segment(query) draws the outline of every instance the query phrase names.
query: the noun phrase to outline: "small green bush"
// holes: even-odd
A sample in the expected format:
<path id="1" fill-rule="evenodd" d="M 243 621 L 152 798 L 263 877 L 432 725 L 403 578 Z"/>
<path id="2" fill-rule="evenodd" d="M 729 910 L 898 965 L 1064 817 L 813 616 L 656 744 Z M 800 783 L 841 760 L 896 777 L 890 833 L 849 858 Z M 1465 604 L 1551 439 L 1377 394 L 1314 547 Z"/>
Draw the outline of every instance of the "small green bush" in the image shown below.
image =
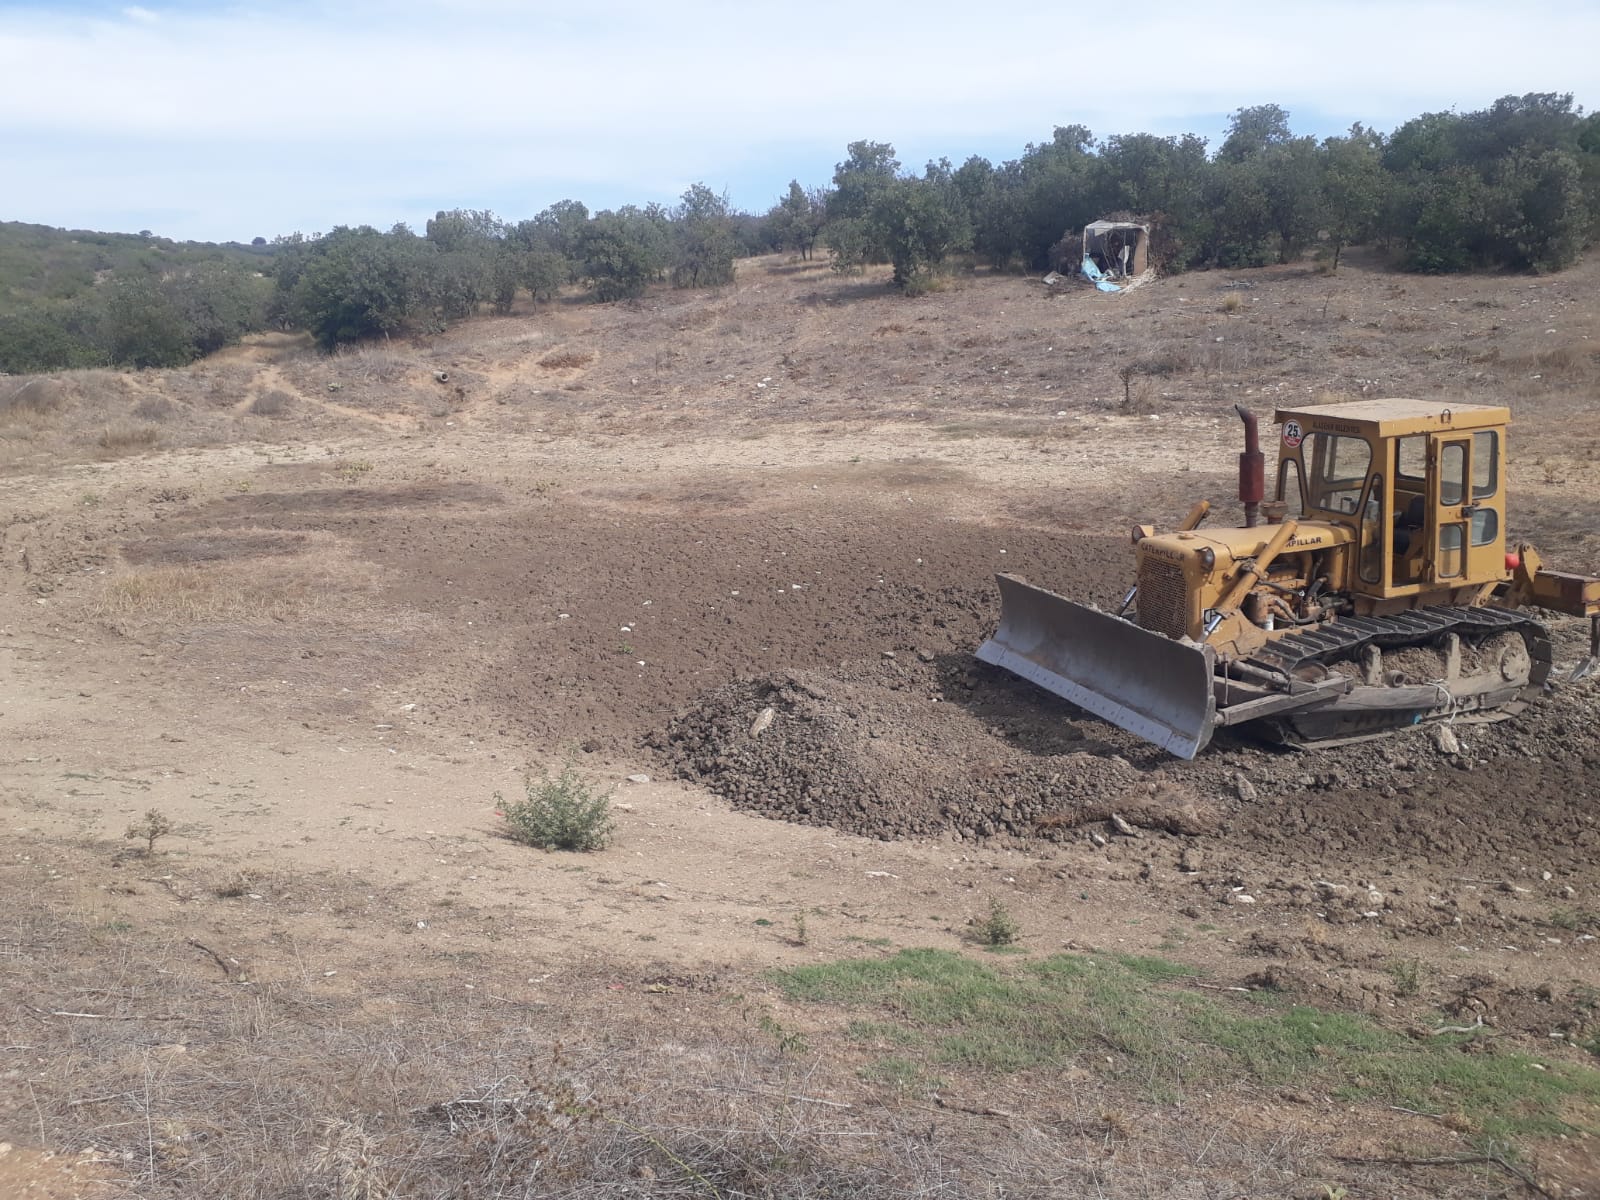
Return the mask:
<path id="1" fill-rule="evenodd" d="M 1020 939 L 1021 931 L 1020 926 L 1003 903 L 997 899 L 992 899 L 989 913 L 986 918 L 973 922 L 978 941 L 993 948 L 1014 945 Z"/>
<path id="2" fill-rule="evenodd" d="M 508 804 L 499 793 L 495 794 L 498 815 L 505 821 L 508 835 L 514 840 L 545 850 L 595 851 L 609 843 L 615 827 L 610 815 L 611 790 L 600 791 L 582 779 L 570 760 L 554 779 L 547 773 L 525 782 L 526 799 Z"/>

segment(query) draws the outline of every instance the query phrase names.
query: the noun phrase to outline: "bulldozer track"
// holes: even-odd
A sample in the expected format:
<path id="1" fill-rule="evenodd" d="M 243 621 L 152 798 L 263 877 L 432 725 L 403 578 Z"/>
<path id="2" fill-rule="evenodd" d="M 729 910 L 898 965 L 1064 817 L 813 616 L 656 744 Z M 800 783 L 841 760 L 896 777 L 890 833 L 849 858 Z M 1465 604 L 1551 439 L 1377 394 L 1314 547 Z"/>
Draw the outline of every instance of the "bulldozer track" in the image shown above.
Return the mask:
<path id="1" fill-rule="evenodd" d="M 1427 645 L 1452 632 L 1470 639 L 1512 632 L 1522 636 L 1529 654 L 1528 676 L 1494 692 L 1460 699 L 1438 684 L 1438 698 L 1429 695 L 1419 701 L 1414 694 L 1427 688 L 1394 687 L 1391 702 L 1366 703 L 1352 711 L 1340 701 L 1288 713 L 1259 722 L 1260 732 L 1271 740 L 1301 747 L 1342 745 L 1362 741 L 1413 725 L 1453 720 L 1492 721 L 1515 715 L 1542 689 L 1552 672 L 1552 644 L 1545 624 L 1524 614 L 1494 607 L 1451 607 L 1416 610 L 1387 616 L 1344 618 L 1334 624 L 1290 633 L 1245 661 L 1249 666 L 1284 676 L 1291 691 L 1308 683 L 1294 673 L 1301 667 L 1351 661 L 1368 645 L 1390 650 Z"/>
<path id="2" fill-rule="evenodd" d="M 1310 663 L 1324 664 L 1353 658 L 1367 644 L 1389 649 L 1426 644 L 1450 632 L 1478 637 L 1504 632 L 1521 632 L 1527 643 L 1532 662 L 1528 687 L 1542 686 L 1552 670 L 1552 650 L 1548 631 L 1542 622 L 1519 612 L 1487 606 L 1426 608 L 1379 617 L 1346 617 L 1333 623 L 1290 632 L 1243 661 L 1259 669 L 1292 676 L 1296 669 Z"/>

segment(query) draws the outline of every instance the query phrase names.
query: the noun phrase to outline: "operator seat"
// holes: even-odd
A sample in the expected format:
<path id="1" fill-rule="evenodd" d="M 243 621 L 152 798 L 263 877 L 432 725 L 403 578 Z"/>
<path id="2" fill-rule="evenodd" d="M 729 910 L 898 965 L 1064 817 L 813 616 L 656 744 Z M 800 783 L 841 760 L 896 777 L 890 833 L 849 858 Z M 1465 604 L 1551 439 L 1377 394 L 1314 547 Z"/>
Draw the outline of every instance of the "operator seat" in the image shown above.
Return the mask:
<path id="1" fill-rule="evenodd" d="M 1396 557 L 1404 557 L 1409 552 L 1414 538 L 1423 530 L 1426 519 L 1426 508 L 1425 497 L 1419 495 L 1412 497 L 1404 512 L 1398 515 L 1395 522 L 1393 552 Z"/>

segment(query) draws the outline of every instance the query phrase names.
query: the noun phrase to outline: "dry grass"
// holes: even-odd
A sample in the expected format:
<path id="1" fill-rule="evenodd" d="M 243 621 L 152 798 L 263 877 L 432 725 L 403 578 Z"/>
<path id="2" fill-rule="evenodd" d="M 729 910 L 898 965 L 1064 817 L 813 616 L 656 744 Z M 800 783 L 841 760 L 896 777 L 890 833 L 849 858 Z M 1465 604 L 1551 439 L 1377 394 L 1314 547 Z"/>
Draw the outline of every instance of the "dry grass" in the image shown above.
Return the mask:
<path id="1" fill-rule="evenodd" d="M 412 371 L 421 367 L 420 360 L 415 356 L 390 344 L 372 344 L 343 349 L 335 357 L 335 362 L 350 376 L 363 382 L 392 383 L 402 380 Z"/>
<path id="2" fill-rule="evenodd" d="M 62 384 L 54 378 L 37 376 L 16 381 L 7 380 L 4 390 L 0 392 L 0 418 L 10 418 L 24 413 L 37 414 L 51 411 L 59 407 L 63 398 Z"/>
<path id="3" fill-rule="evenodd" d="M 119 423 L 105 427 L 95 442 L 103 457 L 116 457 L 148 450 L 154 448 L 158 442 L 160 432 L 155 425 L 147 423 Z"/>
<path id="4" fill-rule="evenodd" d="M 59 425 L 59 415 L 51 410 L 28 407 L 19 407 L 0 411 L 0 440 L 7 442 L 28 443 L 40 438 Z"/>
<path id="5" fill-rule="evenodd" d="M 112 579 L 99 600 L 90 608 L 90 616 L 116 624 L 156 622 L 192 624 L 232 620 L 283 620 L 302 614 L 307 599 L 301 588 L 281 585 L 263 590 L 252 574 L 237 566 L 209 565 L 205 566 L 158 566 L 131 570 Z"/>
<path id="6" fill-rule="evenodd" d="M 143 381 L 163 395 L 198 408 L 222 411 L 234 408 L 247 394 L 259 368 L 254 363 L 229 361 L 204 361 L 190 368 L 168 371 L 143 377 Z"/>
<path id="7" fill-rule="evenodd" d="M 69 1153 L 95 1148 L 123 1196 L 254 1200 L 291 1195 L 370 1200 L 451 1197 L 659 1197 L 892 1200 L 1078 1194 L 1128 1198 L 1169 1194 L 1174 1179 L 1204 1180 L 1214 1194 L 1279 1194 L 1287 1176 L 1314 1176 L 1320 1139 L 1286 1129 L 1255 1139 L 1225 1115 L 1105 1095 L 1102 1086 L 1036 1077 L 996 1096 L 980 1078 L 950 1076 L 928 1096 L 909 1095 L 896 1081 L 865 1082 L 850 1064 L 810 1051 L 782 1014 L 744 1000 L 737 990 L 679 993 L 666 1011 L 605 985 L 629 972 L 604 962 L 564 971 L 560 1006 L 526 1000 L 513 971 L 484 989 L 463 989 L 452 952 L 417 950 L 398 959 L 343 932 L 334 944 L 312 919 L 269 935 L 255 909 L 287 903 L 340 912 L 340 928 L 372 934 L 402 897 L 335 875 L 283 879 L 260 900 L 236 899 L 235 879 L 184 881 L 186 907 L 140 901 L 69 910 L 22 903 L 30 882 L 15 865 L 0 877 L 0 1015 L 28 1046 L 28 1093 L 6 1104 L 33 1141 Z M 71 856 L 74 876 L 97 871 L 93 850 L 49 846 L 50 862 Z M 337 949 L 339 973 L 318 970 Z"/>
<path id="8" fill-rule="evenodd" d="M 374 586 L 375 578 L 341 557 L 330 539 L 299 555 L 272 557 L 270 564 L 252 560 L 141 566 L 110 576 L 99 596 L 86 605 L 85 616 L 121 629 L 230 622 L 277 622 L 301 619 L 335 605 L 348 606 L 354 594 Z"/>
<path id="9" fill-rule="evenodd" d="M 280 389 L 273 389 L 255 396 L 249 406 L 249 411 L 252 415 L 271 417 L 281 417 L 289 414 L 294 407 L 294 397 L 287 392 Z"/>
<path id="10" fill-rule="evenodd" d="M 214 399 L 214 395 L 234 395 L 235 377 L 242 368 L 235 367 L 224 376 L 216 372 L 191 376 L 183 372 L 130 374 L 100 369 L 68 371 L 29 384 L 17 405 L 0 404 L 0 466 L 25 461 L 59 463 L 117 459 L 160 448 L 225 444 L 248 440 L 253 436 L 231 407 Z M 0 402 L 4 399 L 9 380 L 0 380 Z"/>
<path id="11" fill-rule="evenodd" d="M 539 330 L 491 334 L 486 331 L 492 327 L 486 325 L 478 336 L 462 339 L 463 348 L 470 347 L 471 352 L 489 361 L 506 358 L 518 358 L 526 354 L 532 347 L 550 341 L 550 334 Z M 457 349 L 452 340 L 449 348 Z"/>
<path id="12" fill-rule="evenodd" d="M 165 396 L 147 396 L 139 401 L 132 410 L 132 415 L 137 419 L 142 421 L 159 422 L 168 420 L 178 412 L 178 406 Z"/>
<path id="13" fill-rule="evenodd" d="M 594 360 L 594 355 L 589 353 L 574 351 L 562 351 L 549 354 L 539 360 L 539 365 L 544 368 L 556 370 L 580 368 L 589 364 Z"/>
<path id="14" fill-rule="evenodd" d="M 1566 343 L 1530 354 L 1503 357 L 1502 361 L 1505 367 L 1528 377 L 1536 376 L 1545 381 L 1592 386 L 1600 385 L 1600 349 L 1587 344 Z"/>

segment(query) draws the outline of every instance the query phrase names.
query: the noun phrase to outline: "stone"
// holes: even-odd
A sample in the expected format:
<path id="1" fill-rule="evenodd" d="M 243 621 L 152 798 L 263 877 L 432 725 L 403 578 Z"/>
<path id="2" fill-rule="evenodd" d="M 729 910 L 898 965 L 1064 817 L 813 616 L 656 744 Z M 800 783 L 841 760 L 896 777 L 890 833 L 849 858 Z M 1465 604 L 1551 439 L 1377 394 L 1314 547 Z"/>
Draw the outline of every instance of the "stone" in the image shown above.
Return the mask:
<path id="1" fill-rule="evenodd" d="M 758 737 L 771 726 L 775 718 L 775 708 L 767 705 L 753 720 L 749 731 L 752 738 Z"/>

